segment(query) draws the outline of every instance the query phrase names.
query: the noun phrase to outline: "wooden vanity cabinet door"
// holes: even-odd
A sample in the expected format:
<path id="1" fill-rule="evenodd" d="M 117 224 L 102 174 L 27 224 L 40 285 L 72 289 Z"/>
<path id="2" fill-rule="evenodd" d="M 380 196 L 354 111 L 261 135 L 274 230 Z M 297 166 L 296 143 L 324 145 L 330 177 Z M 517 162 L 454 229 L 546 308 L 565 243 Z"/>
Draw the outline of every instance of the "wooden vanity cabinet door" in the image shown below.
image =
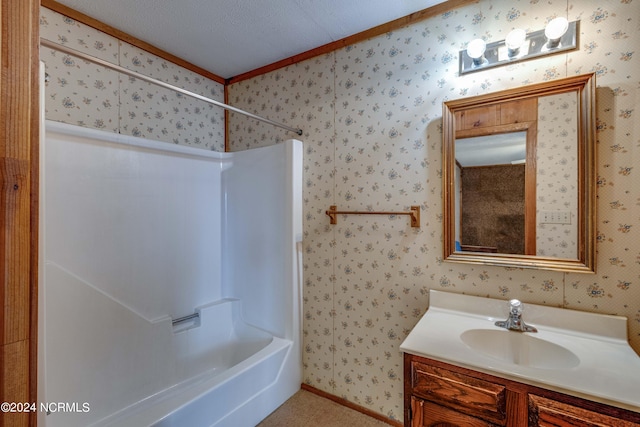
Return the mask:
<path id="1" fill-rule="evenodd" d="M 437 404 L 417 398 L 412 395 L 411 400 L 412 417 L 410 427 L 498 427 L 498 425 L 489 422 Z"/>
<path id="2" fill-rule="evenodd" d="M 535 395 L 529 394 L 529 427 L 636 427 L 640 427 L 640 424 L 620 418 L 611 416 L 587 409 Z M 621 411 L 620 417 L 624 416 L 622 413 L 626 411 Z"/>

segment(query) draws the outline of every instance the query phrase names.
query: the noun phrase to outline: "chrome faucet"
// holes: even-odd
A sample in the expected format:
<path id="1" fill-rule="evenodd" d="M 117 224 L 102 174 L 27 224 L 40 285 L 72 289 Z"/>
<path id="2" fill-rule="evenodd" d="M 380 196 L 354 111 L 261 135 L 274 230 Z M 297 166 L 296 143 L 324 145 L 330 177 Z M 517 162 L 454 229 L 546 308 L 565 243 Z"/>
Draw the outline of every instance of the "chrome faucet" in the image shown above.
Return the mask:
<path id="1" fill-rule="evenodd" d="M 509 317 L 504 321 L 496 321 L 495 324 L 496 326 L 505 328 L 509 330 L 517 331 L 522 332 L 537 332 L 536 328 L 532 326 L 526 325 L 522 319 L 523 305 L 520 300 L 515 299 L 509 300 Z"/>

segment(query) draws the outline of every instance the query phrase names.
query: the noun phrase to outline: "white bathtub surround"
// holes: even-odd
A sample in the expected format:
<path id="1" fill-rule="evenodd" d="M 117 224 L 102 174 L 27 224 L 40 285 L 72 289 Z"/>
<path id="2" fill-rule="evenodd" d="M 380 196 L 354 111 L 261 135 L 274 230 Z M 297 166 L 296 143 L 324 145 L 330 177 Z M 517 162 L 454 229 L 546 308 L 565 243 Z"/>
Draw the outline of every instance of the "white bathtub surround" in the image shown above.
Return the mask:
<path id="1" fill-rule="evenodd" d="M 293 140 L 266 148 L 234 153 L 218 153 L 48 122 L 41 171 L 41 308 L 39 401 L 88 403 L 90 411 L 40 413 L 39 426 L 167 426 L 171 425 L 254 426 L 300 388 L 302 372 L 300 350 L 300 290 L 297 243 L 301 238 L 302 143 Z M 171 320 L 197 313 L 197 319 L 174 326 Z"/>

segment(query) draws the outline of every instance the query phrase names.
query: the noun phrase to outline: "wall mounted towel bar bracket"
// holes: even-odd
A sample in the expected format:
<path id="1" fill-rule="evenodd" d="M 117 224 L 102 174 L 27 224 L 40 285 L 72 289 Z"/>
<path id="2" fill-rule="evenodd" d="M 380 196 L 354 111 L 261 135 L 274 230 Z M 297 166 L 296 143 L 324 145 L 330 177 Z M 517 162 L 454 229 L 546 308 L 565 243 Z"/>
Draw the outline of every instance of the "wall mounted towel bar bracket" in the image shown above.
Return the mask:
<path id="1" fill-rule="evenodd" d="M 332 204 L 326 212 L 326 213 L 330 218 L 330 224 L 337 224 L 337 215 L 342 214 L 372 215 L 406 215 L 410 216 L 411 227 L 420 227 L 420 206 L 411 206 L 410 211 L 406 212 L 378 211 L 337 211 L 337 206 Z"/>

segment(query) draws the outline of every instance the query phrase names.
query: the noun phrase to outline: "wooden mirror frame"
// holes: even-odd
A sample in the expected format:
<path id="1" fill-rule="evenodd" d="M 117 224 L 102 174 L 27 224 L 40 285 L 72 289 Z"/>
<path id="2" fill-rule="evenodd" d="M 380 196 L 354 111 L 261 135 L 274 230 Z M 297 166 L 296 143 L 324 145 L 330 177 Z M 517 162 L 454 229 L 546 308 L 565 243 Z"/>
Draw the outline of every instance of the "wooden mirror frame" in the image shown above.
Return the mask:
<path id="1" fill-rule="evenodd" d="M 448 101 L 443 104 L 443 248 L 445 261 L 572 272 L 595 273 L 596 207 L 596 160 L 595 137 L 595 74 L 591 73 L 502 91 L 458 100 Z M 572 259 L 513 254 L 459 251 L 455 250 L 455 157 L 456 113 L 467 112 L 471 110 L 514 101 L 522 101 L 543 96 L 560 94 L 576 91 L 578 100 L 577 158 L 578 164 L 578 210 L 577 214 L 578 240 L 578 258 Z M 530 151 L 528 141 L 527 158 Z"/>

